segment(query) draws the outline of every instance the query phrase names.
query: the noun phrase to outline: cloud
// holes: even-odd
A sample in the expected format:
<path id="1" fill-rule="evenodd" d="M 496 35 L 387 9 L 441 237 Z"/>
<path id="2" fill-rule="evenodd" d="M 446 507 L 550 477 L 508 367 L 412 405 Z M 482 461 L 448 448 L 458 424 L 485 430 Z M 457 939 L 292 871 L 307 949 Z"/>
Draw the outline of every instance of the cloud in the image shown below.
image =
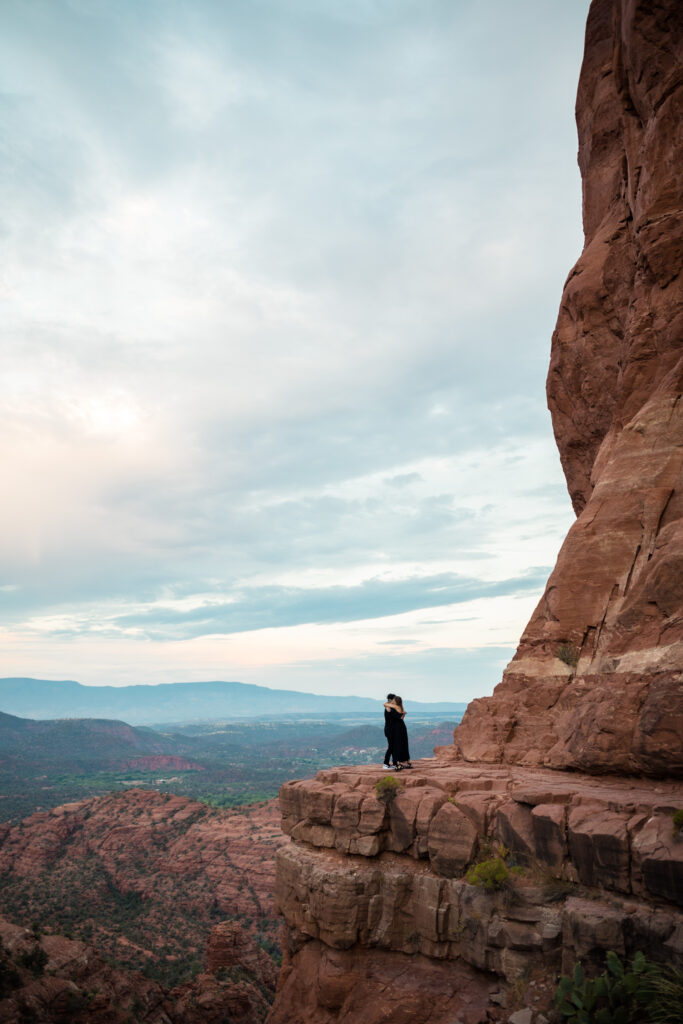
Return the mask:
<path id="1" fill-rule="evenodd" d="M 543 567 L 518 578 L 491 582 L 444 573 L 436 576 L 398 580 L 369 579 L 357 586 L 338 586 L 310 589 L 277 586 L 247 588 L 233 592 L 230 602 L 212 600 L 194 608 L 154 605 L 136 613 L 115 616 L 109 625 L 111 629 L 135 629 L 157 639 L 193 637 L 217 633 L 228 634 L 309 623 L 338 623 L 389 617 L 420 609 L 448 606 L 482 598 L 538 591 L 548 574 L 548 567 Z"/>
<path id="2" fill-rule="evenodd" d="M 314 621 L 309 576 L 318 572 L 323 615 L 366 615 L 374 578 L 397 577 L 375 596 L 388 610 L 428 599 L 399 580 L 467 577 L 473 562 L 484 587 L 523 578 L 530 565 L 550 565 L 571 516 L 543 397 L 549 341 L 563 280 L 580 247 L 580 201 L 572 111 L 587 4 L 455 5 L 445 0 L 347 3 L 261 0 L 249 5 L 154 3 L 6 5 L 2 12 L 0 116 L 3 144 L 1 227 L 5 324 L 0 352 L 0 455 L 6 480 L 0 535 L 0 586 L 4 620 L 31 633 L 31 623 L 52 616 L 84 635 L 123 614 L 169 639 L 220 626 L 221 616 L 239 623 Z M 156 614 L 161 602 L 189 596 L 201 608 L 209 595 L 223 611 L 165 621 Z"/>

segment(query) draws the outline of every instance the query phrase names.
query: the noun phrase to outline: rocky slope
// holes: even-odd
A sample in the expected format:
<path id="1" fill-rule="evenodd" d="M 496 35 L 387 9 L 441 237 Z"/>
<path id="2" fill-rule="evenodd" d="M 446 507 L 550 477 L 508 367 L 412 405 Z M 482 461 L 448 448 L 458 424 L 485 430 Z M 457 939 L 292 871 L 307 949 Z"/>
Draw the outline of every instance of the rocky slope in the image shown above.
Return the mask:
<path id="1" fill-rule="evenodd" d="M 42 934 L 22 927 L 0 918 L 0 1020 L 5 1024 L 26 1024 L 29 1020 L 48 1024 L 225 1024 L 226 1019 L 235 1024 L 254 1024 L 265 1018 L 274 989 L 274 964 L 238 926 L 230 923 L 214 927 L 207 945 L 205 971 L 191 982 L 170 992 L 137 972 L 120 970 L 108 964 L 98 952 L 88 945 L 53 933 Z"/>
<path id="2" fill-rule="evenodd" d="M 282 841 L 276 801 L 239 810 L 216 810 L 198 802 L 145 790 L 129 790 L 37 813 L 15 826 L 0 826 L 0 897 L 5 914 L 84 939 L 126 967 L 140 969 L 169 985 L 188 977 L 201 966 L 204 945 L 212 925 L 229 918 L 274 949 L 278 930 L 273 911 L 274 853 Z"/>
<path id="3" fill-rule="evenodd" d="M 205 766 L 177 755 L 152 755 L 150 756 L 143 756 L 117 762 L 117 768 L 135 770 L 146 772 L 151 771 L 206 771 Z"/>
<path id="4" fill-rule="evenodd" d="M 393 800 L 375 789 L 384 772 L 369 768 L 320 772 L 315 780 L 287 784 L 281 791 L 283 827 L 292 839 L 277 855 L 276 899 L 288 929 L 283 968 L 269 1024 L 424 1024 L 547 1024 L 558 974 L 580 960 L 598 970 L 610 948 L 628 960 L 640 948 L 653 960 L 683 967 L 683 837 L 672 816 L 683 804 L 683 413 L 683 320 L 681 216 L 683 7 L 672 0 L 592 0 L 577 102 L 586 245 L 567 281 L 552 349 L 547 391 L 554 427 L 577 518 L 515 656 L 491 698 L 472 702 L 455 734 L 455 743 L 384 784 L 402 783 Z"/>
<path id="5" fill-rule="evenodd" d="M 456 732 L 454 755 L 469 761 L 498 761 L 593 771 L 683 775 L 683 357 L 683 63 L 683 6 L 669 0 L 594 0 L 590 9 L 577 104 L 585 247 L 566 283 L 553 342 L 547 390 L 558 448 L 578 519 L 566 538 L 543 596 L 493 697 L 473 702 Z"/>
<path id="6" fill-rule="evenodd" d="M 130 758 L 142 755 L 159 756 L 177 753 L 178 740 L 147 728 L 135 728 L 122 721 L 102 719 L 70 719 L 41 721 L 16 717 L 0 711 L 0 748 L 5 756 L 20 755 L 24 760 L 29 757 L 42 761 L 52 758 L 69 763 L 93 760 L 103 764 L 107 759 Z"/>

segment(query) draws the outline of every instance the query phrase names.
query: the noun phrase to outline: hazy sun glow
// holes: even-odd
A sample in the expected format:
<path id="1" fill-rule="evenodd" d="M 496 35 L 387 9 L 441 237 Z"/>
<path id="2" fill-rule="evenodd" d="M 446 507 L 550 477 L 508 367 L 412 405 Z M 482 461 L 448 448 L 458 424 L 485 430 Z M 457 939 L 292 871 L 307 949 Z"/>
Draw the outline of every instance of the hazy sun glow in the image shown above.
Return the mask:
<path id="1" fill-rule="evenodd" d="M 255 6 L 194 3 L 87 5 L 56 2 L 6 5 L 0 14 L 0 111 L 5 149 L 2 210 L 4 324 L 0 349 L 0 456 L 5 484 L 0 515 L 1 675 L 68 677 L 92 684 L 224 678 L 324 692 L 375 693 L 396 678 L 426 699 L 466 699 L 492 690 L 539 596 L 572 516 L 543 398 L 549 346 L 563 279 L 580 251 L 580 200 L 573 109 L 587 3 L 418 4 L 269 2 Z"/>

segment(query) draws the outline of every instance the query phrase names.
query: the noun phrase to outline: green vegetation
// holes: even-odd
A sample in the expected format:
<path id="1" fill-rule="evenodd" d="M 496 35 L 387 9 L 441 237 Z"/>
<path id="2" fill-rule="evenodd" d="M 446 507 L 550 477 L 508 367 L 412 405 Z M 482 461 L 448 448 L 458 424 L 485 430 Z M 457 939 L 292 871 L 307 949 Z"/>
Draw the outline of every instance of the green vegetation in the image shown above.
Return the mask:
<path id="1" fill-rule="evenodd" d="M 576 668 L 577 664 L 578 664 L 580 652 L 576 645 L 570 642 L 567 642 L 560 645 L 557 650 L 557 658 L 572 668 Z"/>
<path id="2" fill-rule="evenodd" d="M 282 951 L 277 939 L 266 934 L 262 930 L 257 933 L 256 938 L 259 945 L 271 958 L 279 968 L 282 963 Z M 274 922 L 266 922 L 266 927 L 269 923 L 274 925 Z"/>
<path id="3" fill-rule="evenodd" d="M 649 1009 L 650 1024 L 680 1024 L 683 1001 L 683 971 L 679 968 L 669 966 L 655 969 L 649 975 L 648 984 L 651 991 L 652 997 Z"/>
<path id="4" fill-rule="evenodd" d="M 683 809 L 678 809 L 673 815 L 672 819 L 673 821 L 674 833 L 679 834 L 683 832 Z"/>
<path id="5" fill-rule="evenodd" d="M 466 874 L 467 883 L 492 891 L 501 889 L 509 877 L 509 871 L 501 856 L 479 862 L 472 866 Z"/>
<path id="6" fill-rule="evenodd" d="M 38 977 L 42 975 L 49 958 L 42 946 L 37 944 L 31 949 L 21 954 L 18 958 L 19 964 L 31 972 L 34 976 Z"/>
<path id="7" fill-rule="evenodd" d="M 33 827 L 22 820 L 30 814 L 75 801 L 138 788 L 187 797 L 206 805 L 198 810 L 199 817 L 222 813 L 222 809 L 239 810 L 258 832 L 260 827 L 254 805 L 277 796 L 281 784 L 289 779 L 312 777 L 318 770 L 341 764 L 376 764 L 387 746 L 380 720 L 292 720 L 194 724 L 169 730 L 137 730 L 138 741 L 150 744 L 126 749 L 124 732 L 99 751 L 86 722 L 57 726 L 49 742 L 36 742 L 33 728 L 5 743 L 0 714 L 0 747 L 3 753 L 3 770 L 0 774 L 0 821 L 15 822 L 21 833 Z M 73 937 L 97 948 L 112 966 L 139 971 L 168 988 L 188 982 L 202 969 L 205 941 L 215 921 L 232 920 L 248 930 L 277 965 L 281 962 L 278 921 L 265 916 L 247 878 L 235 880 L 237 898 L 233 907 L 216 898 L 212 882 L 201 870 L 187 876 L 182 890 L 174 891 L 170 880 L 166 887 L 151 888 L 142 881 L 155 867 L 155 858 L 168 855 L 177 837 L 173 830 L 154 825 L 147 845 L 137 844 L 124 855 L 129 888 L 139 888 L 140 892 L 124 891 L 96 853 L 61 859 L 29 879 L 7 872 L 0 879 L 3 914 L 20 923 L 30 922 L 37 944 L 44 930 Z M 431 755 L 434 744 L 450 741 L 455 723 L 427 719 L 411 722 L 411 746 L 414 756 Z M 26 974 L 16 958 L 0 958 L 0 987 L 14 984 L 12 970 Z M 276 827 L 274 834 L 261 830 L 260 850 L 269 857 L 280 838 Z M 181 767 L 158 761 L 155 767 L 141 758 L 170 756 L 186 759 Z M 80 813 L 85 832 L 92 830 L 92 811 L 86 807 Z M 191 852 L 202 842 L 198 833 L 188 837 L 187 849 Z M 131 814 L 134 825 L 146 826 L 142 808 Z M 5 727 L 17 731 L 15 719 Z M 181 832 L 192 823 L 185 819 Z"/>
<path id="8" fill-rule="evenodd" d="M 21 978 L 13 963 L 10 955 L 0 939 L 0 1000 L 6 997 L 12 991 L 21 985 Z"/>
<path id="9" fill-rule="evenodd" d="M 683 972 L 674 968 L 662 968 L 648 961 L 641 950 L 636 953 L 628 969 L 614 951 L 609 951 L 606 958 L 606 969 L 596 978 L 586 978 L 582 964 L 577 962 L 572 976 L 562 976 L 554 1000 L 561 1016 L 567 1024 L 680 1024 L 683 1001 Z"/>
<path id="10" fill-rule="evenodd" d="M 136 730 L 148 738 L 149 748 L 132 750 L 121 744 L 98 753 L 84 723 L 70 722 L 69 726 L 83 726 L 60 738 L 60 732 L 43 745 L 5 737 L 0 716 L 0 747 L 3 751 L 3 770 L 0 774 L 0 821 L 17 822 L 37 810 L 46 810 L 62 804 L 135 787 L 186 796 L 214 807 L 233 808 L 274 798 L 285 780 L 313 777 L 318 770 L 342 764 L 377 764 L 387 745 L 381 724 L 359 724 L 354 720 L 327 721 L 315 720 L 200 724 L 175 727 L 174 731 Z M 411 722 L 411 748 L 414 757 L 431 756 L 434 744 L 450 742 L 456 721 L 423 720 Z M 202 770 L 175 768 L 147 768 L 140 761 L 143 756 L 154 756 L 159 746 Z"/>
<path id="11" fill-rule="evenodd" d="M 391 803 L 402 787 L 402 782 L 394 776 L 387 776 L 377 781 L 374 788 L 377 799 L 386 804 Z"/>
<path id="12" fill-rule="evenodd" d="M 20 924 L 30 920 L 34 938 L 45 931 L 74 937 L 97 948 L 111 965 L 127 970 L 139 970 L 168 989 L 192 980 L 202 970 L 205 944 L 210 930 L 216 921 L 232 920 L 248 931 L 276 963 L 280 963 L 279 922 L 263 913 L 258 891 L 247 876 L 240 880 L 238 868 L 233 882 L 242 895 L 233 907 L 218 903 L 213 879 L 204 872 L 199 858 L 193 871 L 178 880 L 161 872 L 154 887 L 146 883 L 150 871 L 158 872 L 167 848 L 186 837 L 198 817 L 192 814 L 166 830 L 140 822 L 148 844 L 128 847 L 119 854 L 120 874 L 111 875 L 97 852 L 61 857 L 51 866 L 31 877 L 19 877 L 9 870 L 0 876 L 0 893 L 4 915 Z M 266 846 L 272 825 L 258 824 L 263 816 L 256 808 L 246 808 L 241 815 L 248 821 L 253 816 L 257 857 L 261 846 Z M 198 806 L 199 822 L 210 822 L 214 815 L 222 817 L 225 813 Z M 23 969 L 40 969 L 39 955 L 33 951 Z M 250 832 L 241 823 L 239 834 L 249 843 Z M 109 825 L 105 816 L 97 827 L 106 834 Z M 7 979 L 0 960 L 0 977 Z M 195 849 L 191 841 L 184 849 Z M 118 877 L 125 879 L 125 891 Z"/>
<path id="13" fill-rule="evenodd" d="M 213 808 L 226 809 L 232 809 L 241 808 L 247 805 L 261 804 L 276 797 L 278 793 L 271 788 L 261 790 L 252 788 L 248 791 L 244 788 L 231 793 L 219 794 L 210 793 L 205 796 L 200 796 L 195 799 Z"/>

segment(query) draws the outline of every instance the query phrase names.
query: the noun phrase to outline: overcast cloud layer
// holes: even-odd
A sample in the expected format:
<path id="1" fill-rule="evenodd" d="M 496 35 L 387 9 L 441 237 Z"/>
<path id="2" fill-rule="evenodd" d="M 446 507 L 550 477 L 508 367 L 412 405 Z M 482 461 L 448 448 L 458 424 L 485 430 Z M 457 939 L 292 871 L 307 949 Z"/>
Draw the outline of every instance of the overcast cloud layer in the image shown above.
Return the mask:
<path id="1" fill-rule="evenodd" d="M 115 683 L 225 678 L 325 692 L 378 694 L 392 686 L 420 699 L 465 699 L 492 691 L 533 609 L 572 517 L 545 404 L 544 385 L 551 336 L 564 279 L 580 251 L 580 194 L 573 110 L 588 2 L 556 0 L 248 0 L 228 4 L 203 0 L 7 0 L 0 13 L 1 208 L 3 331 L 0 351 L 2 496 L 0 508 L 0 673 Z"/>

